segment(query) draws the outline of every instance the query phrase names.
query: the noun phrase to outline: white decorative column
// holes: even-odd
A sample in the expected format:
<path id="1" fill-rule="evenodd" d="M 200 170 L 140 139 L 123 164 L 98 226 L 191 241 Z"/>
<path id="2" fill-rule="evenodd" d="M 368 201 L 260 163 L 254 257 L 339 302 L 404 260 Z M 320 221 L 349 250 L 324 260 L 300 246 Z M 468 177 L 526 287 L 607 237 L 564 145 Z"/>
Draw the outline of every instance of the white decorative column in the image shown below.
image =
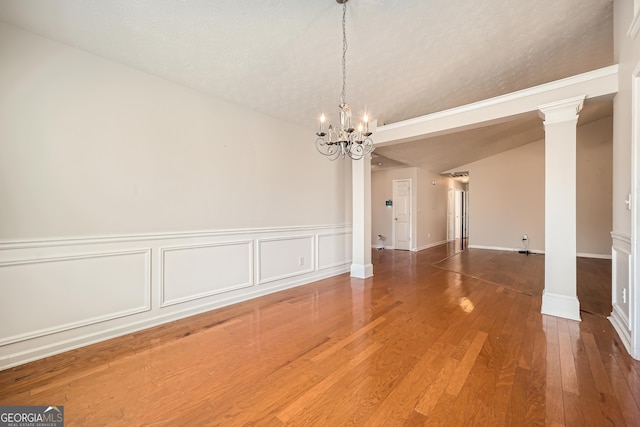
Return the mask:
<path id="1" fill-rule="evenodd" d="M 353 227 L 353 244 L 351 272 L 351 277 L 360 278 L 367 278 L 373 276 L 373 266 L 371 262 L 371 156 L 367 155 L 362 160 L 352 160 L 352 167 Z"/>
<path id="2" fill-rule="evenodd" d="M 578 117 L 583 105 L 585 95 L 539 106 L 545 129 L 545 284 L 542 300 L 541 313 L 580 321 L 580 307 L 577 295 L 576 256 L 576 138 Z"/>

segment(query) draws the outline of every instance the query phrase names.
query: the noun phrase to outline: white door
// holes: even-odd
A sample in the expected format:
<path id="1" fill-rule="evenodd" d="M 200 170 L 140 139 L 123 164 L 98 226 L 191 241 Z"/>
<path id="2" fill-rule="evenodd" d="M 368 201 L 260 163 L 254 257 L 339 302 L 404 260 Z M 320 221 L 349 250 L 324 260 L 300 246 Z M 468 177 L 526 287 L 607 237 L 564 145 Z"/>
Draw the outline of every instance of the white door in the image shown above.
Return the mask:
<path id="1" fill-rule="evenodd" d="M 393 180 L 393 198 L 394 238 L 394 248 L 400 250 L 410 250 L 411 222 L 411 180 Z"/>
<path id="2" fill-rule="evenodd" d="M 462 209 L 462 237 L 464 238 L 468 238 L 468 230 L 469 216 L 468 218 L 469 196 L 468 191 L 464 191 L 463 194 L 462 200 L 463 204 Z"/>
<path id="3" fill-rule="evenodd" d="M 463 197 L 463 192 L 456 189 L 455 194 L 455 238 L 458 239 L 463 237 L 462 232 L 463 232 L 462 221 Z"/>
<path id="4" fill-rule="evenodd" d="M 455 208 L 455 203 L 454 199 L 455 193 L 453 188 L 448 188 L 448 200 L 447 207 L 448 211 L 447 220 L 447 240 L 451 241 L 455 239 L 455 230 L 454 232 L 455 224 L 455 216 L 454 212 Z"/>

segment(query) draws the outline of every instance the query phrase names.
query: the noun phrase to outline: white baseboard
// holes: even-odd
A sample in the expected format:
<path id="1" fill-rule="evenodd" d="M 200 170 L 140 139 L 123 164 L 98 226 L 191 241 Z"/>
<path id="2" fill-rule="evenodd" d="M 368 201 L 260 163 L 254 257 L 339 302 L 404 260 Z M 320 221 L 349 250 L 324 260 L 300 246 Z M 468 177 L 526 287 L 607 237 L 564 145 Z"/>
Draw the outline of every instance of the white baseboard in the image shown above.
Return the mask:
<path id="1" fill-rule="evenodd" d="M 436 242 L 421 246 L 420 247 L 411 249 L 412 252 L 417 252 L 434 247 L 442 245 L 447 243 L 447 240 L 441 240 L 443 241 Z"/>
<path id="2" fill-rule="evenodd" d="M 394 250 L 394 246 L 390 246 L 376 245 L 372 245 L 372 249 L 383 249 Z"/>
<path id="3" fill-rule="evenodd" d="M 640 358 L 640 353 L 639 349 L 633 347 L 632 342 L 631 333 L 625 324 L 624 318 L 614 309 L 611 314 L 608 318 L 621 340 L 625 348 L 630 355 L 636 359 Z"/>
<path id="4" fill-rule="evenodd" d="M 468 247 L 470 249 L 496 250 L 497 251 L 518 252 L 524 250 L 524 248 L 503 247 L 495 246 L 473 245 L 470 244 Z M 544 254 L 544 250 L 536 249 L 529 249 L 529 253 L 536 254 Z"/>
<path id="5" fill-rule="evenodd" d="M 611 254 L 601 254 L 583 253 L 577 253 L 576 256 L 579 257 L 585 258 L 602 259 L 606 259 L 611 260 L 612 258 Z"/>
<path id="6" fill-rule="evenodd" d="M 350 273 L 351 271 L 351 277 L 365 279 L 374 276 L 373 268 L 373 264 L 364 264 L 366 265 L 358 264 L 351 264 Z"/>
<path id="7" fill-rule="evenodd" d="M 510 248 L 499 246 L 469 245 L 469 249 L 485 249 L 493 251 L 517 252 L 525 250 L 522 248 Z M 608 259 L 611 259 L 611 254 L 593 254 L 582 252 L 578 252 L 575 256 L 582 258 Z M 529 249 L 529 253 L 536 254 L 544 254 L 544 249 Z"/>
<path id="8" fill-rule="evenodd" d="M 564 318 L 577 321 L 581 321 L 580 314 L 580 308 L 578 298 L 564 295 L 550 293 L 545 291 L 542 296 L 542 300 L 541 313 L 547 315 Z"/>
<path id="9" fill-rule="evenodd" d="M 505 251 L 518 252 L 525 250 L 522 248 L 516 248 L 493 246 L 473 245 L 469 245 L 468 248 L 473 249 L 481 249 L 490 250 Z M 600 259 L 612 259 L 612 256 L 609 254 L 603 254 L 581 253 L 576 253 L 577 257 L 589 258 Z M 536 249 L 529 249 L 529 252 L 533 254 L 543 254 L 546 252 L 544 250 Z"/>

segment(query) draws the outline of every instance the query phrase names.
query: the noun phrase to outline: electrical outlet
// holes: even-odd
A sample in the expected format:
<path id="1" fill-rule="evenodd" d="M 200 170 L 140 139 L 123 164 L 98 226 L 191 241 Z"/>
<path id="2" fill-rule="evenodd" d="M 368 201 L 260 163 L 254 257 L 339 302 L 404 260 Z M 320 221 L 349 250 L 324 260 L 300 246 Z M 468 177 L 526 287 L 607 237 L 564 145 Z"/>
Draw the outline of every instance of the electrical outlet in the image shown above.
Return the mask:
<path id="1" fill-rule="evenodd" d="M 303 266 L 304 264 L 304 257 L 299 257 L 298 263 L 299 261 L 299 266 Z"/>
<path id="2" fill-rule="evenodd" d="M 526 234 L 524 234 L 522 238 L 523 241 L 527 241 L 528 239 L 528 235 Z"/>
<path id="3" fill-rule="evenodd" d="M 625 305 L 627 301 L 626 294 L 626 288 L 623 288 L 622 291 L 622 300 L 624 304 L 625 302 Z"/>

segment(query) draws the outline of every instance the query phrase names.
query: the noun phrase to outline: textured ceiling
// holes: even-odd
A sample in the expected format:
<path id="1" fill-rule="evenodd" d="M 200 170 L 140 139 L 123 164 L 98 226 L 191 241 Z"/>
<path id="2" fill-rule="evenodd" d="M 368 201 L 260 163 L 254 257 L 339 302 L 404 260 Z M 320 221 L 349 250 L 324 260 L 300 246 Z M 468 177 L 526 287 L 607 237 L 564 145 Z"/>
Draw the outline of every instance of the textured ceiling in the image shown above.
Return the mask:
<path id="1" fill-rule="evenodd" d="M 374 153 L 375 157 L 372 162 L 372 171 L 403 166 L 418 166 L 424 169 L 437 172 L 443 172 L 532 142 L 544 139 L 544 129 L 542 120 L 537 113 L 531 113 L 517 119 L 504 123 L 476 128 L 464 131 L 396 145 L 377 147 Z M 613 111 L 613 103 L 608 101 L 585 105 L 579 116 L 579 125 L 581 126 L 611 115 Z"/>
<path id="2" fill-rule="evenodd" d="M 218 97 L 313 129 L 321 112 L 335 117 L 341 89 L 341 7 L 333 0 L 66 0 L 47 1 L 25 0 L 0 0 L 0 20 Z M 469 103 L 603 67 L 613 63 L 612 0 L 352 0 L 347 3 L 347 33 L 349 44 L 347 56 L 347 99 L 355 113 L 367 110 L 373 118 L 390 123 Z"/>

